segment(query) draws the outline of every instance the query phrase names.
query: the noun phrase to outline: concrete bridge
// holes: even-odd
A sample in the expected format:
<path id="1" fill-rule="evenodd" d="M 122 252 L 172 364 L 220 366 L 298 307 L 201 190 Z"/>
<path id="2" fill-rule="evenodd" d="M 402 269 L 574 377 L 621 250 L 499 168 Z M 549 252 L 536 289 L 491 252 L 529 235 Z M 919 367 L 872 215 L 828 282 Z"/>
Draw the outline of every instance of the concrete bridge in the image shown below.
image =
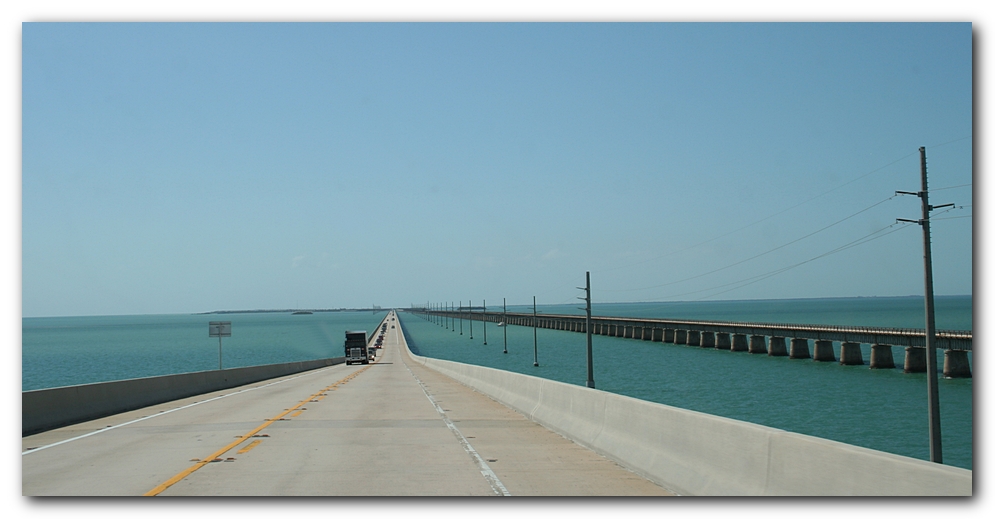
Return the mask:
<path id="1" fill-rule="evenodd" d="M 864 365 L 865 361 L 860 348 L 861 343 L 870 344 L 870 369 L 895 369 L 893 347 L 905 347 L 904 373 L 926 372 L 925 330 L 824 325 L 808 325 L 607 317 L 591 317 L 592 334 L 720 349 L 819 361 L 837 361 L 832 342 L 841 342 L 839 363 L 845 365 Z M 586 333 L 586 316 L 544 314 L 536 316 L 528 313 L 488 313 L 473 311 L 443 311 L 423 309 L 409 310 L 439 319 L 463 319 Z M 936 347 L 944 350 L 943 376 L 953 378 L 968 378 L 972 376 L 967 352 L 972 350 L 973 334 L 967 331 L 937 331 Z M 814 349 L 810 350 L 809 341 L 813 342 Z"/>
<path id="2" fill-rule="evenodd" d="M 344 366 L 340 358 L 290 374 L 272 375 L 286 366 L 243 373 L 233 382 L 225 369 L 198 375 L 202 390 L 212 384 L 226 388 L 177 399 L 172 382 L 191 374 L 73 387 L 22 393 L 22 430 L 43 430 L 22 436 L 22 494 L 32 496 L 143 495 L 147 496 L 408 495 L 552 496 L 583 495 L 972 495 L 973 471 L 886 453 L 506 371 L 422 357 L 410 353 L 395 313 L 390 311 L 384 351 L 370 366 Z M 101 408 L 102 417 L 68 419 L 73 424 L 59 427 L 27 423 L 41 416 L 72 415 L 96 399 L 115 403 Z M 162 400 L 148 405 L 147 398 L 160 393 Z"/>

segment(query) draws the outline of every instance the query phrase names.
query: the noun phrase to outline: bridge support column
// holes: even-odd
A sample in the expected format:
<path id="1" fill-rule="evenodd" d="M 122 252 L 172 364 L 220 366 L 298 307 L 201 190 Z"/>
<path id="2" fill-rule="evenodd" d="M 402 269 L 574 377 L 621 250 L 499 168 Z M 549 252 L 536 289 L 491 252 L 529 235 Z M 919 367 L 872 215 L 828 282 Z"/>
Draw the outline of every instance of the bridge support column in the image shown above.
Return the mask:
<path id="1" fill-rule="evenodd" d="M 675 343 L 675 337 L 676 333 L 674 329 L 666 328 L 663 332 L 663 342 L 668 343 Z"/>
<path id="2" fill-rule="evenodd" d="M 864 363 L 861 350 L 859 343 L 851 342 L 842 342 L 841 346 L 840 365 L 863 365 Z"/>
<path id="3" fill-rule="evenodd" d="M 787 356 L 788 354 L 785 339 L 784 337 L 771 336 L 769 344 L 768 356 Z"/>
<path id="4" fill-rule="evenodd" d="M 642 327 L 637 326 L 633 326 L 632 329 L 631 335 L 630 337 L 634 339 L 642 339 Z"/>
<path id="5" fill-rule="evenodd" d="M 720 349 L 729 350 L 731 346 L 731 339 L 729 333 L 717 332 L 715 335 L 715 348 Z"/>
<path id="6" fill-rule="evenodd" d="M 656 328 L 643 327 L 643 334 L 642 339 L 645 341 L 652 341 L 655 334 Z"/>
<path id="7" fill-rule="evenodd" d="M 692 346 L 699 346 L 701 342 L 701 332 L 694 330 L 689 330 L 687 333 L 687 345 Z"/>
<path id="8" fill-rule="evenodd" d="M 749 339 L 749 343 L 748 352 L 752 354 L 767 353 L 766 337 L 762 335 L 751 335 Z"/>
<path id="9" fill-rule="evenodd" d="M 687 340 L 688 330 L 675 329 L 675 337 L 674 344 L 687 344 Z"/>
<path id="10" fill-rule="evenodd" d="M 789 358 L 794 359 L 804 359 L 811 358 L 808 345 L 808 339 L 802 338 L 791 338 L 790 345 Z"/>
<path id="11" fill-rule="evenodd" d="M 632 330 L 630 326 L 622 325 L 620 327 L 620 332 L 619 336 L 625 338 L 631 338 L 631 332 Z"/>
<path id="12" fill-rule="evenodd" d="M 733 334 L 732 336 L 731 351 L 748 351 L 747 338 L 745 334 Z"/>
<path id="13" fill-rule="evenodd" d="M 917 373 L 926 372 L 926 349 L 921 347 L 910 347 L 905 347 L 905 354 L 904 373 Z"/>
<path id="14" fill-rule="evenodd" d="M 870 369 L 891 369 L 895 368 L 892 347 L 891 345 L 881 344 L 873 344 L 871 348 L 870 365 Z"/>
<path id="15" fill-rule="evenodd" d="M 664 330 L 660 328 L 653 328 L 652 331 L 652 336 L 651 340 L 654 342 L 662 342 L 663 336 L 663 332 Z"/>
<path id="16" fill-rule="evenodd" d="M 835 354 L 832 345 L 832 341 L 826 340 L 815 340 L 813 359 L 815 361 L 835 361 Z"/>
<path id="17" fill-rule="evenodd" d="M 715 348 L 715 333 L 711 332 L 703 331 L 700 336 L 700 346 L 704 348 Z"/>
<path id="18" fill-rule="evenodd" d="M 967 351 L 963 350 L 946 349 L 944 353 L 943 377 L 947 378 L 972 378 Z"/>

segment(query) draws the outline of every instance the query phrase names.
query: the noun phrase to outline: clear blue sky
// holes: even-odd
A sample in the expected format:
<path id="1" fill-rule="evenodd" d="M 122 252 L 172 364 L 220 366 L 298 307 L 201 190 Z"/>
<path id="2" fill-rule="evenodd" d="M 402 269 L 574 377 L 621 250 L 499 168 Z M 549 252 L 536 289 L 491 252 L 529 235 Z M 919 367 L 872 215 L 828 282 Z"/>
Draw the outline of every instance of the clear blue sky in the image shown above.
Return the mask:
<path id="1" fill-rule="evenodd" d="M 22 28 L 22 316 L 178 313 L 229 309 L 354 307 L 466 300 L 516 304 L 575 302 L 586 271 L 591 271 L 595 302 L 922 295 L 922 233 L 915 224 L 830 256 L 815 258 L 921 212 L 917 197 L 890 198 L 896 190 L 919 190 L 919 146 L 927 146 L 931 190 L 931 202 L 963 205 L 932 222 L 936 294 L 972 294 L 972 25 L 968 23 L 714 24 L 655 23 L 369 24 L 190 24 L 25 23 Z"/>

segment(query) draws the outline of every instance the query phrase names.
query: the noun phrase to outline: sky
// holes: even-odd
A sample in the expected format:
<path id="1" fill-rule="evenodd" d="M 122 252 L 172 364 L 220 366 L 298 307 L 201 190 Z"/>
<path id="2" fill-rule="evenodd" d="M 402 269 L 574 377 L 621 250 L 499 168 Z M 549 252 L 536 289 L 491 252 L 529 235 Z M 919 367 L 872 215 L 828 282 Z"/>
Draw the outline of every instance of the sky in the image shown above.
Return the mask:
<path id="1" fill-rule="evenodd" d="M 973 167 L 983 167 L 985 134 L 989 15 L 980 2 L 900 3 L 869 0 L 814 3 L 700 1 L 683 3 L 522 1 L 484 2 L 220 2 L 180 0 L 149 2 L 35 0 L 7 2 L 3 6 L 7 172 L 0 187 L 6 319 L 0 320 L 11 345 L 20 342 L 21 317 L 177 313 L 253 308 L 395 306 L 465 300 L 554 303 L 573 301 L 590 270 L 595 302 L 803 297 L 922 295 L 922 236 L 916 225 L 890 227 L 897 218 L 919 219 L 919 199 L 893 192 L 919 190 L 918 147 L 927 147 L 932 203 L 965 206 L 933 217 L 935 293 L 970 294 L 987 284 L 983 268 L 973 277 L 974 258 L 987 258 L 985 240 L 971 241 L 992 225 L 973 226 Z M 161 21 L 610 21 L 642 23 L 196 25 L 52 24 L 44 22 Z M 972 23 L 694 24 L 661 22 L 828 22 L 967 22 Z M 779 512 L 764 506 L 736 512 L 768 517 Z M 807 509 L 805 514 L 836 514 L 834 508 Z M 987 316 L 982 289 L 975 308 Z M 918 502 L 911 514 L 934 512 Z M 19 370 L 6 378 L 19 387 Z"/>
<path id="2" fill-rule="evenodd" d="M 922 230 L 895 220 L 921 218 L 920 198 L 895 194 L 895 190 L 920 191 L 919 146 L 926 146 L 931 204 L 957 204 L 934 212 L 931 228 L 935 294 L 973 294 L 973 52 L 971 23 L 31 23 L 21 26 L 21 309 L 23 317 L 179 313 L 245 309 L 393 307 L 446 303 L 560 304 L 576 301 L 589 270 L 594 302 L 923 295 Z"/>

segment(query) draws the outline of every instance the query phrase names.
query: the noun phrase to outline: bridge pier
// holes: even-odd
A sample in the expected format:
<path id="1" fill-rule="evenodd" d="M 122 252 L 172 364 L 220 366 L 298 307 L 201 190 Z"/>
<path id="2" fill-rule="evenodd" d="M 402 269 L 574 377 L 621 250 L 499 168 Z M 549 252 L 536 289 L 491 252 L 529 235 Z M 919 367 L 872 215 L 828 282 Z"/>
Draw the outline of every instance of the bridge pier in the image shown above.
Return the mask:
<path id="1" fill-rule="evenodd" d="M 692 346 L 700 346 L 701 342 L 700 331 L 690 330 L 687 333 L 687 345 Z"/>
<path id="2" fill-rule="evenodd" d="M 663 329 L 659 328 L 653 328 L 652 331 L 652 336 L 651 340 L 654 342 L 662 342 L 663 336 Z"/>
<path id="3" fill-rule="evenodd" d="M 633 337 L 633 333 L 634 327 L 632 326 L 623 326 L 623 335 L 621 335 L 625 338 L 631 338 Z"/>
<path id="4" fill-rule="evenodd" d="M 870 369 L 895 369 L 892 346 L 884 344 L 874 344 L 871 346 Z"/>
<path id="5" fill-rule="evenodd" d="M 717 332 L 715 335 L 715 348 L 720 349 L 729 350 L 731 346 L 731 338 L 729 333 L 725 333 Z"/>
<path id="6" fill-rule="evenodd" d="M 909 346 L 905 348 L 905 354 L 904 373 L 917 373 L 926 372 L 926 348 Z"/>
<path id="7" fill-rule="evenodd" d="M 731 351 L 748 351 L 747 343 L 747 339 L 745 334 L 733 334 L 732 336 Z"/>
<path id="8" fill-rule="evenodd" d="M 670 328 L 665 328 L 663 331 L 663 342 L 668 343 L 675 343 L 675 330 Z"/>
<path id="9" fill-rule="evenodd" d="M 748 352 L 752 354 L 767 353 L 766 337 L 762 335 L 751 335 L 749 339 L 749 343 Z"/>
<path id="10" fill-rule="evenodd" d="M 811 358 L 808 345 L 808 339 L 800 338 L 792 338 L 790 342 L 789 359 L 804 359 Z"/>
<path id="11" fill-rule="evenodd" d="M 674 343 L 683 345 L 687 344 L 687 340 L 688 330 L 675 329 L 675 336 Z"/>
<path id="12" fill-rule="evenodd" d="M 813 361 L 835 361 L 835 354 L 832 345 L 832 341 L 826 340 L 816 340 L 814 346 Z"/>
<path id="13" fill-rule="evenodd" d="M 840 365 L 863 365 L 864 363 L 859 343 L 851 342 L 842 342 L 841 346 Z"/>
<path id="14" fill-rule="evenodd" d="M 957 350 L 947 349 L 944 353 L 943 377 L 947 378 L 972 378 L 967 351 L 963 350 Z"/>
<path id="15" fill-rule="evenodd" d="M 700 338 L 700 346 L 704 348 L 715 348 L 715 332 L 706 332 L 702 331 Z"/>
<path id="16" fill-rule="evenodd" d="M 769 342 L 769 347 L 768 356 L 787 356 L 788 353 L 784 337 L 772 336 Z"/>

